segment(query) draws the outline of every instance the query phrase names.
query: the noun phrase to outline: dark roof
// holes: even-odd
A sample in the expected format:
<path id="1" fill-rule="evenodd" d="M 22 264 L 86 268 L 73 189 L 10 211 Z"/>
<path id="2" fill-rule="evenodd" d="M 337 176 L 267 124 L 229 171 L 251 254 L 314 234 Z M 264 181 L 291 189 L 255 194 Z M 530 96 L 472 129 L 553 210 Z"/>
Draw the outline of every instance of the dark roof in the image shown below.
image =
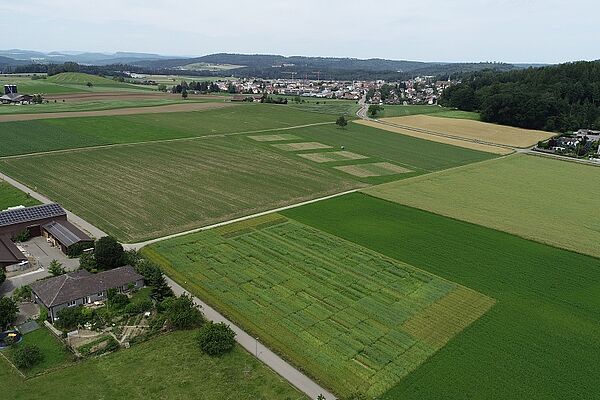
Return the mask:
<path id="1" fill-rule="evenodd" d="M 39 281 L 30 285 L 33 291 L 40 299 L 46 307 L 51 307 L 62 304 L 115 288 L 139 281 L 144 277 L 137 273 L 133 267 L 129 266 L 125 266 L 119 268 L 94 274 L 92 274 L 84 270 L 78 271 Z"/>
<path id="2" fill-rule="evenodd" d="M 4 263 L 15 264 L 19 262 L 27 260 L 27 259 L 11 240 L 5 236 L 0 236 L 0 263 Z"/>
<path id="3" fill-rule="evenodd" d="M 10 93 L 0 96 L 0 100 L 11 101 L 16 102 L 26 100 L 26 101 L 31 99 L 32 97 L 31 95 L 25 94 L 13 93 Z"/>
<path id="4" fill-rule="evenodd" d="M 53 221 L 49 223 L 42 226 L 42 228 L 48 232 L 49 234 L 66 247 L 69 247 L 74 244 L 82 242 L 90 242 L 93 240 L 91 238 L 71 223 L 67 221 L 61 221 L 59 222 Z"/>
<path id="5" fill-rule="evenodd" d="M 0 212 L 0 227 L 23 223 L 32 222 L 45 219 L 54 218 L 67 215 L 65 211 L 59 204 L 51 203 L 53 204 L 46 204 L 30 207 L 4 211 Z"/>

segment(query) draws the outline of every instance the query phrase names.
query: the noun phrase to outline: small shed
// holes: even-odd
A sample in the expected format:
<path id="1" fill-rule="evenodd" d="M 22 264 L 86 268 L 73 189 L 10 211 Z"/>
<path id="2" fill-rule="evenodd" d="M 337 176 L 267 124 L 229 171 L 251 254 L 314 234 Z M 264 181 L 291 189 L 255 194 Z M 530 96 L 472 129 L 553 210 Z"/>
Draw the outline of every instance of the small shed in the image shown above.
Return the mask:
<path id="1" fill-rule="evenodd" d="M 65 220 L 61 221 L 53 221 L 42 226 L 41 228 L 43 237 L 55 246 L 59 247 L 63 253 L 70 254 L 70 249 L 75 245 L 79 245 L 93 247 L 93 240 L 86 234 L 71 223 Z"/>

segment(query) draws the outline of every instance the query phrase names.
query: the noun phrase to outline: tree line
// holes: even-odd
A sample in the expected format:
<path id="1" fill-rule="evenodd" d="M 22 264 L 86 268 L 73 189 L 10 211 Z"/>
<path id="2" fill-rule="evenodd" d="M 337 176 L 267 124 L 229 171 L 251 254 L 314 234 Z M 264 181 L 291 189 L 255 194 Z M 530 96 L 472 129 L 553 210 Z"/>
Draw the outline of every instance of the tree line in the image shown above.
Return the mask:
<path id="1" fill-rule="evenodd" d="M 539 68 L 530 68 L 525 70 L 504 72 L 485 71 L 472 74 L 461 83 L 446 89 L 440 100 L 441 105 L 457 108 L 466 111 L 479 111 L 483 121 L 525 128 L 562 132 L 578 130 L 582 128 L 593 129 L 600 129 L 600 61 L 592 62 L 577 62 Z"/>

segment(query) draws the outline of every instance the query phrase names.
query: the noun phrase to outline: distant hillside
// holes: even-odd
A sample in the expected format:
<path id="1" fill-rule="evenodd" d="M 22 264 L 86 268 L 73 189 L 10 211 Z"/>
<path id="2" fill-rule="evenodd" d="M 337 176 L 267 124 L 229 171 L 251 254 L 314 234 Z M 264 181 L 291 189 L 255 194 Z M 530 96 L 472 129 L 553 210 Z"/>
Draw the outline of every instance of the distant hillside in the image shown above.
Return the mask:
<path id="1" fill-rule="evenodd" d="M 96 86 L 114 86 L 119 83 L 111 79 L 89 74 L 76 72 L 64 72 L 48 77 L 46 81 L 59 84 L 85 85 L 89 82 Z"/>
<path id="2" fill-rule="evenodd" d="M 225 66 L 226 73 L 235 76 L 248 77 L 278 78 L 291 76 L 330 79 L 366 79 L 370 78 L 391 79 L 398 79 L 415 75 L 430 75 L 453 74 L 491 69 L 500 70 L 511 70 L 518 67 L 510 64 L 486 63 L 439 63 L 399 60 L 313 57 L 270 55 L 252 55 L 219 53 L 196 58 L 161 60 L 146 60 L 131 63 L 137 66 L 154 69 L 174 69 L 199 71 L 204 64 L 207 72 L 212 72 L 219 66 Z"/>
<path id="3" fill-rule="evenodd" d="M 8 57 L 2 56 L 0 56 L 0 69 L 1 67 L 12 66 L 22 65 L 26 64 L 26 62 L 18 60 L 13 59 Z"/>
<path id="4" fill-rule="evenodd" d="M 0 57 L 8 57 L 14 60 L 45 64 L 71 62 L 76 62 L 81 64 L 94 65 L 127 64 L 142 60 L 152 60 L 175 59 L 175 57 L 164 56 L 150 53 L 121 52 L 111 53 L 54 51 L 52 52 L 42 52 L 18 49 L 10 49 L 8 50 L 0 50 Z"/>
<path id="5" fill-rule="evenodd" d="M 490 71 L 475 73 L 460 84 L 447 89 L 440 100 L 441 104 L 467 111 L 479 111 L 484 121 L 526 128 L 565 132 L 582 128 L 600 129 L 600 61 L 579 62 L 500 73 Z"/>

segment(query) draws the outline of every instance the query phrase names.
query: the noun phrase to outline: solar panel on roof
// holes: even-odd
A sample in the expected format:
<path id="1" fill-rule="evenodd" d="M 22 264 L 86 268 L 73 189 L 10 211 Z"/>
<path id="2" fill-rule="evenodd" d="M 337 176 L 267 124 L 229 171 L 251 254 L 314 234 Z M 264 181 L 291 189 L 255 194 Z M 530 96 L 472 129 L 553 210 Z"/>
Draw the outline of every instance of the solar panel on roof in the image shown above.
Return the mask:
<path id="1" fill-rule="evenodd" d="M 66 215 L 65 210 L 59 205 L 55 203 L 47 204 L 25 208 L 0 212 L 0 226 L 5 226 L 27 222 L 31 222 L 42 219 L 58 217 Z"/>

